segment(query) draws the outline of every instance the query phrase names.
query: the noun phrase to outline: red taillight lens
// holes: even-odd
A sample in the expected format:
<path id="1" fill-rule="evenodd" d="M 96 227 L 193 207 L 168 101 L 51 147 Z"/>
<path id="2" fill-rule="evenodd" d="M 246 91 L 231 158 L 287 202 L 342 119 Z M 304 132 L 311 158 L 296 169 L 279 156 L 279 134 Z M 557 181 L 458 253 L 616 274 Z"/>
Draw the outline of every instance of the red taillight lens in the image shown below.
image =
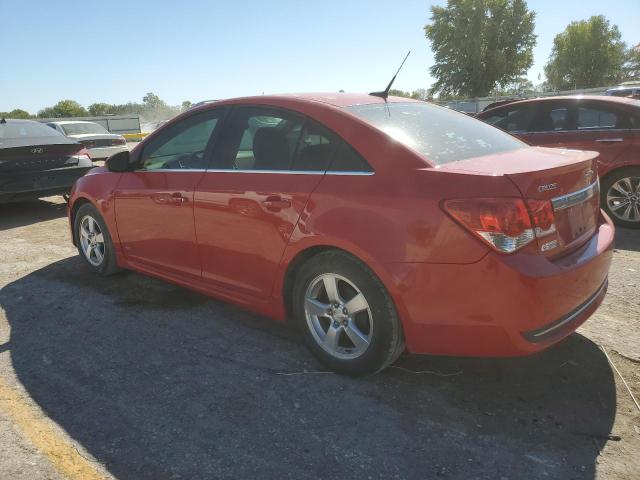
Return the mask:
<path id="1" fill-rule="evenodd" d="M 527 205 L 531 213 L 531 218 L 535 229 L 535 233 L 537 237 L 545 236 L 555 232 L 555 218 L 552 203 L 548 200 L 541 200 L 527 199 Z"/>
<path id="2" fill-rule="evenodd" d="M 540 236 L 555 230 L 552 204 L 547 201 L 527 200 L 527 202 L 518 198 L 486 198 L 484 199 L 463 199 L 446 201 L 444 205 L 446 210 L 451 216 L 497 251 L 505 253 L 513 253 L 536 239 L 536 234 Z"/>

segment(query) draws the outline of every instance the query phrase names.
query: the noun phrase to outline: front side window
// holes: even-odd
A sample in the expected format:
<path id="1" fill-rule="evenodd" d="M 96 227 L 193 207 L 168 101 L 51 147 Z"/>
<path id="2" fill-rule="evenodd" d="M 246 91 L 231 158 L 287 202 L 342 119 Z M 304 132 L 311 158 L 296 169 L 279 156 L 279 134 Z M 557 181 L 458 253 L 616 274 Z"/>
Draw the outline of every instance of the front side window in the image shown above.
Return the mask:
<path id="1" fill-rule="evenodd" d="M 141 167 L 146 170 L 171 169 L 203 169 L 207 167 L 206 151 L 215 128 L 219 121 L 223 112 L 219 110 L 214 110 L 201 113 L 187 118 L 169 127 L 156 137 L 151 139 L 144 147 L 140 160 Z"/>
<path id="2" fill-rule="evenodd" d="M 529 126 L 533 112 L 533 109 L 529 106 L 520 106 L 515 108 L 505 109 L 495 113 L 483 120 L 487 123 L 508 132 L 523 132 L 527 130 Z"/>
<path id="3" fill-rule="evenodd" d="M 529 131 L 534 132 L 547 132 L 562 131 L 567 129 L 567 122 L 569 115 L 569 108 L 565 105 L 547 102 L 540 102 L 530 125 Z"/>
<path id="4" fill-rule="evenodd" d="M 464 114 L 426 103 L 418 102 L 414 103 L 383 103 L 351 106 L 347 109 L 370 124 L 384 132 L 390 137 L 414 149 L 436 165 L 440 165 L 473 157 L 492 154 L 524 148 L 526 144 L 506 133 L 483 122 Z"/>

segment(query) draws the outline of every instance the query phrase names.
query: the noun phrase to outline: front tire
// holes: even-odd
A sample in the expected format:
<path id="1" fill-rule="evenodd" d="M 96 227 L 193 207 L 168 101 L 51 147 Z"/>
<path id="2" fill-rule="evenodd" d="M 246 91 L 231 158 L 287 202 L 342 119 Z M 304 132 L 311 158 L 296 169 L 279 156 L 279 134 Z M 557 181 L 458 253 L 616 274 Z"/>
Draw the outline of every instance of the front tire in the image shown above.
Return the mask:
<path id="1" fill-rule="evenodd" d="M 616 225 L 629 228 L 640 228 L 640 167 L 630 167 L 621 169 L 612 173 L 606 177 L 602 183 L 602 196 L 601 203 L 605 211 Z"/>
<path id="2" fill-rule="evenodd" d="M 327 251 L 314 256 L 303 265 L 296 277 L 293 295 L 293 312 L 295 321 L 312 353 L 325 365 L 336 372 L 352 376 L 362 376 L 379 372 L 395 361 L 404 349 L 404 338 L 400 322 L 392 299 L 379 279 L 368 267 L 354 257 L 339 251 Z"/>
<path id="3" fill-rule="evenodd" d="M 91 203 L 84 203 L 77 211 L 74 218 L 74 233 L 76 245 L 79 253 L 84 262 L 94 271 L 105 276 L 113 274 L 120 271 L 117 262 L 113 243 L 106 224 L 104 220 L 96 208 Z"/>

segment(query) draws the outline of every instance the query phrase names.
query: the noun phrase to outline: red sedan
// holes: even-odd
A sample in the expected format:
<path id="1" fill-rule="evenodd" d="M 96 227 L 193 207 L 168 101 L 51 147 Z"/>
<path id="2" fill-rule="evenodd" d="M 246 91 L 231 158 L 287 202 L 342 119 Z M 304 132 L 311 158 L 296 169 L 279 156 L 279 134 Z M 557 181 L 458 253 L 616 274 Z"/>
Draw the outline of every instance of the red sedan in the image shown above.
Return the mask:
<path id="1" fill-rule="evenodd" d="M 507 131 L 535 146 L 571 148 L 597 151 L 600 155 L 598 159 L 598 171 L 601 181 L 601 205 L 617 225 L 633 228 L 640 228 L 640 100 L 610 96 L 568 96 L 564 97 L 549 97 L 513 102 L 483 111 L 477 117 L 488 123 Z"/>
<path id="2" fill-rule="evenodd" d="M 414 353 L 481 356 L 515 356 L 540 351 L 570 334 L 593 313 L 605 295 L 615 231 L 609 219 L 600 209 L 595 153 L 529 147 L 518 139 L 471 117 L 426 103 L 400 98 L 342 94 L 312 94 L 245 98 L 208 103 L 182 114 L 149 136 L 131 152 L 117 154 L 77 182 L 68 206 L 74 242 L 87 265 L 104 276 L 124 267 L 173 282 L 298 326 L 312 351 L 329 367 L 350 375 L 370 374 L 388 366 L 405 348 Z"/>

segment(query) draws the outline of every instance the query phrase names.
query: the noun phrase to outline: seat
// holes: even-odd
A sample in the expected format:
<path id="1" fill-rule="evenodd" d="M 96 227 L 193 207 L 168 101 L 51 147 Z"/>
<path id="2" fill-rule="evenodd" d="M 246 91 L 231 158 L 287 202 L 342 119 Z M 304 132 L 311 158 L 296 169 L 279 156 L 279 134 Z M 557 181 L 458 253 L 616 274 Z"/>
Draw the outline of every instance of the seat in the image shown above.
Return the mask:
<path id="1" fill-rule="evenodd" d="M 276 128 L 270 127 L 264 127 L 257 130 L 254 136 L 253 145 L 253 153 L 255 161 L 253 169 L 258 170 L 288 170 L 290 167 L 290 148 L 286 137 L 284 133 Z"/>

